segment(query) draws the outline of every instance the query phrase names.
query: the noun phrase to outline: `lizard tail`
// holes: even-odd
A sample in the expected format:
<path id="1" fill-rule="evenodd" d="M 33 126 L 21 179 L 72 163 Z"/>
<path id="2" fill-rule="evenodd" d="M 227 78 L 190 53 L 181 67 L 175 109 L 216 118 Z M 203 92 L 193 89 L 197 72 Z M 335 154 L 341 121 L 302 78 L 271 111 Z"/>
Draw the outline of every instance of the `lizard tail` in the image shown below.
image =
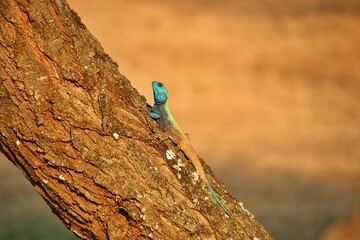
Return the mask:
<path id="1" fill-rule="evenodd" d="M 216 201 L 230 218 L 232 218 L 231 214 L 229 212 L 226 208 L 222 203 L 221 201 L 214 190 L 211 186 L 209 182 L 206 179 L 206 184 L 212 195 Z"/>

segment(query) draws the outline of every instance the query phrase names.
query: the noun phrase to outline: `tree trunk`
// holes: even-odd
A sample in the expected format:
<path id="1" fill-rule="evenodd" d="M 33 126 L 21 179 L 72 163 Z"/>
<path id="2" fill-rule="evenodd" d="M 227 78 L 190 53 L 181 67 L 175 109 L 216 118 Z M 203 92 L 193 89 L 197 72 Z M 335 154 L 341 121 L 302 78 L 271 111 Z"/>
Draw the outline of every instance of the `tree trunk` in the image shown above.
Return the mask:
<path id="1" fill-rule="evenodd" d="M 149 108 L 145 100 L 118 71 L 118 67 L 103 50 L 98 41 L 93 37 L 64 0 L 0 0 L 0 142 L 1 150 L 23 173 L 35 187 L 54 212 L 70 230 L 82 239 L 257 239 L 271 239 L 266 231 L 218 181 L 205 164 L 209 180 L 234 218 L 229 219 L 200 182 L 193 179 L 194 168 L 175 144 L 169 140 L 159 141 L 155 136 L 162 133 L 158 125 L 148 115 Z M 170 150 L 175 154 L 175 158 L 169 161 L 166 157 Z"/>

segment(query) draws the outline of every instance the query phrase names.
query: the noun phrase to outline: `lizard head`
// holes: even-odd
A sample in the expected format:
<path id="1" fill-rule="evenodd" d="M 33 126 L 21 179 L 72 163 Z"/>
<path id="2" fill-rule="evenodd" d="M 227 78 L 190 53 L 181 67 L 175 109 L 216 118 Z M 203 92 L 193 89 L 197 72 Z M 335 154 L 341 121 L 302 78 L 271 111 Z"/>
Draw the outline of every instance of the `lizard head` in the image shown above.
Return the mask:
<path id="1" fill-rule="evenodd" d="M 165 104 L 167 102 L 168 98 L 168 92 L 164 85 L 161 83 L 153 80 L 152 85 L 153 90 L 154 98 L 155 103 L 160 104 Z"/>

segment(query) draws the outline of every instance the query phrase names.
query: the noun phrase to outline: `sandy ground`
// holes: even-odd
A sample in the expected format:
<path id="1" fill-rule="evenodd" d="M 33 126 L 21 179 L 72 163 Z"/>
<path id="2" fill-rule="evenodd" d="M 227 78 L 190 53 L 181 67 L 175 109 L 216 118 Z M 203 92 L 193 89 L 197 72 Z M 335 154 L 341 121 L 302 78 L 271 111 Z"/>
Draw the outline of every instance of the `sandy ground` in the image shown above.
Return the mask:
<path id="1" fill-rule="evenodd" d="M 346 220 L 360 205 L 360 1 L 292 1 L 284 5 L 277 1 L 241 1 L 230 0 L 221 4 L 217 1 L 136 1 L 110 0 L 100 1 L 70 0 L 70 4 L 109 54 L 119 65 L 120 70 L 148 100 L 152 104 L 150 81 L 157 80 L 164 82 L 170 91 L 172 112 L 184 130 L 189 133 L 192 142 L 199 155 L 210 165 L 216 174 L 260 221 L 276 239 L 320 239 L 328 227 Z M 17 170 L 0 160 L 0 193 L 17 197 L 13 188 L 23 189 L 28 199 L 36 199 L 26 189 L 30 189 L 17 174 L 2 174 Z M 12 203 L 0 211 L 7 211 L 7 216 L 20 215 L 19 209 L 29 212 Z M 41 210 L 42 201 L 37 199 L 32 202 Z"/>

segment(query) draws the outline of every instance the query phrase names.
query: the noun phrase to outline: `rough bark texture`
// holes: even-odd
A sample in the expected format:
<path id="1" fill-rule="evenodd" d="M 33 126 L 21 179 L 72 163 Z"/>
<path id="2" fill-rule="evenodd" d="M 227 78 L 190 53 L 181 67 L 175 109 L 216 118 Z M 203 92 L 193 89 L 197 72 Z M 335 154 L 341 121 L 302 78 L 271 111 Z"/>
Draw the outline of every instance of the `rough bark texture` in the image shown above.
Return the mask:
<path id="1" fill-rule="evenodd" d="M 210 181 L 233 216 L 232 220 L 228 218 L 209 193 L 208 189 L 199 187 L 200 183 L 194 180 L 194 167 L 170 140 L 160 142 L 153 137 L 162 131 L 148 115 L 149 109 L 144 99 L 119 72 L 116 64 L 106 55 L 98 42 L 88 31 L 64 0 L 0 0 L 0 148 L 32 183 L 54 212 L 68 228 L 81 238 L 88 239 L 231 239 L 271 239 L 266 231 L 254 218 L 213 176 L 210 169 L 206 167 Z M 173 160 L 166 160 L 166 150 L 170 150 L 177 155 Z"/>

